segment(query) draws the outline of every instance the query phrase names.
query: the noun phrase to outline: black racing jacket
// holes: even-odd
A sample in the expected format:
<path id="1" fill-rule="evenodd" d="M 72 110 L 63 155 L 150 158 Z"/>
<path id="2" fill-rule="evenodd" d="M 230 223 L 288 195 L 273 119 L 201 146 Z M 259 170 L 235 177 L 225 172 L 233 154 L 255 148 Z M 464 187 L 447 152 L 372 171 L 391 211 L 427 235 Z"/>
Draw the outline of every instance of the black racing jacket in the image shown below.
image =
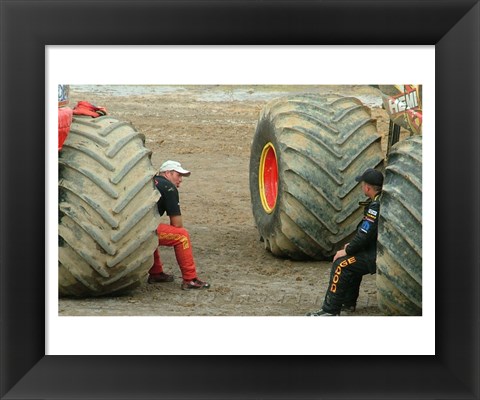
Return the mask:
<path id="1" fill-rule="evenodd" d="M 378 227 L 378 221 L 380 214 L 380 199 L 381 193 L 376 195 L 374 199 L 369 201 L 360 203 L 360 204 L 364 205 L 364 214 L 363 218 L 357 226 L 356 234 L 345 249 L 347 255 L 354 255 L 361 252 L 374 259 L 376 258 Z"/>

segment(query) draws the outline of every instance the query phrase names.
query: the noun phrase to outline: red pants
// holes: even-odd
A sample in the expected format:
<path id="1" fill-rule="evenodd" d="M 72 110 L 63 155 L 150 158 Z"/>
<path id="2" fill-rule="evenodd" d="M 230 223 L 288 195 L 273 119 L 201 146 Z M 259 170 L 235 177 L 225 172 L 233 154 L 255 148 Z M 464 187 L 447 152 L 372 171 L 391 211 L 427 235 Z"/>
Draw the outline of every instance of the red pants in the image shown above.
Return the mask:
<path id="1" fill-rule="evenodd" d="M 157 233 L 159 240 L 159 246 L 173 246 L 177 261 L 181 271 L 183 279 L 187 281 L 197 278 L 196 267 L 193 256 L 190 238 L 188 231 L 183 228 L 179 228 L 166 224 L 160 224 L 157 228 Z M 158 274 L 163 272 L 163 265 L 160 258 L 158 247 L 154 253 L 154 264 L 149 271 L 149 274 Z"/>

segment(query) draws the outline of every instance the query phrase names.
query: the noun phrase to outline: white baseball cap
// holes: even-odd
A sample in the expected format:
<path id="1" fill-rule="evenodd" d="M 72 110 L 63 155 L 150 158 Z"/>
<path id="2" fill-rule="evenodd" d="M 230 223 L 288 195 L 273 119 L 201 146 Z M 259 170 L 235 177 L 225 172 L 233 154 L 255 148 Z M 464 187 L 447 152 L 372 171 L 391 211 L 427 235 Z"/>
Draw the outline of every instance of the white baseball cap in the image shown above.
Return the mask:
<path id="1" fill-rule="evenodd" d="M 163 163 L 160 168 L 159 171 L 160 172 L 172 171 L 172 170 L 177 172 L 185 176 L 190 176 L 191 172 L 183 168 L 182 167 L 180 163 L 176 161 L 168 160 Z"/>

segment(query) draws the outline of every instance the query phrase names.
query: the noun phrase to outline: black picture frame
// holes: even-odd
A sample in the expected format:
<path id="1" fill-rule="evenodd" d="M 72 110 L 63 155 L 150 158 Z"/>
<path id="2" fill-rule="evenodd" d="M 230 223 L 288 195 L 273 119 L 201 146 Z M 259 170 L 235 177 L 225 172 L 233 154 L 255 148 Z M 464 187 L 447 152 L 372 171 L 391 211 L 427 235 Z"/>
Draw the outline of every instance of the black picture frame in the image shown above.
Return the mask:
<path id="1" fill-rule="evenodd" d="M 479 70 L 480 7 L 477 0 L 411 1 L 386 0 L 380 1 L 347 0 L 329 1 L 107 1 L 1 1 L 1 104 L 0 165 L 1 365 L 1 399 L 127 399 L 182 398 L 223 399 L 404 398 L 479 399 L 479 227 Z M 268 356 L 176 356 L 45 356 L 45 349 L 45 172 L 45 45 L 93 45 L 103 45 L 268 45 L 436 45 L 436 169 L 435 173 L 436 193 L 436 338 L 436 356 Z M 145 332 L 145 340 L 162 342 L 162 332 Z"/>

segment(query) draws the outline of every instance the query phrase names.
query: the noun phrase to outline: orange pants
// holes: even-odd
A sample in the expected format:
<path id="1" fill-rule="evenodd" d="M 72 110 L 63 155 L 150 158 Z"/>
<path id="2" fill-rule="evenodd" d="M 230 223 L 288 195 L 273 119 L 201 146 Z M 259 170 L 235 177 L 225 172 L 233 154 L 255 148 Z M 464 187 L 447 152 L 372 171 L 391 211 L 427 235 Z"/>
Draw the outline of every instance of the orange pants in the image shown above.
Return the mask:
<path id="1" fill-rule="evenodd" d="M 181 271 L 183 279 L 187 281 L 197 278 L 196 267 L 193 256 L 190 238 L 188 231 L 183 228 L 179 228 L 166 224 L 160 224 L 157 228 L 157 233 L 159 241 L 159 246 L 173 246 L 174 248 L 176 259 Z M 158 274 L 163 272 L 163 264 L 160 258 L 158 247 L 154 253 L 154 264 L 149 271 L 149 274 Z"/>

